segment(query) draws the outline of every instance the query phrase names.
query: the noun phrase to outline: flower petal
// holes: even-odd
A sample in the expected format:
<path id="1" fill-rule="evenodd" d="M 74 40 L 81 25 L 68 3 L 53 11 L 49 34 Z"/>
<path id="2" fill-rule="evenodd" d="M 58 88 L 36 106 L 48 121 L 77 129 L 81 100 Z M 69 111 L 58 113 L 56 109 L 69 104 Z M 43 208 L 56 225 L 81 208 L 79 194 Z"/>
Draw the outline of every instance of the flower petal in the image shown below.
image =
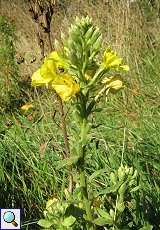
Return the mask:
<path id="1" fill-rule="evenodd" d="M 102 83 L 106 85 L 106 88 L 111 89 L 115 91 L 119 90 L 124 87 L 122 80 L 120 76 L 110 76 L 112 77 L 107 77 L 102 80 Z"/>
<path id="2" fill-rule="evenodd" d="M 63 75 L 59 77 L 58 77 L 52 82 L 52 86 L 57 93 L 61 98 L 63 101 L 67 101 L 73 96 L 77 93 L 78 93 L 80 89 L 79 84 L 76 83 L 73 78 L 69 75 Z"/>
<path id="3" fill-rule="evenodd" d="M 122 59 L 118 57 L 116 53 L 112 51 L 108 52 L 106 51 L 104 54 L 104 64 L 108 67 L 113 67 L 118 66 L 122 63 Z"/>
<path id="4" fill-rule="evenodd" d="M 32 78 L 32 86 L 39 86 L 48 84 L 53 78 L 50 74 L 45 75 L 45 77 L 42 77 L 41 72 L 41 71 L 39 68 L 37 71 L 33 73 Z"/>
<path id="5" fill-rule="evenodd" d="M 59 52 L 54 51 L 52 52 L 48 55 L 47 60 L 49 60 L 53 62 L 55 64 L 56 68 L 61 67 L 65 68 L 66 69 L 70 68 L 69 67 L 69 64 L 66 59 L 65 59 L 59 54 L 57 53 Z"/>
<path id="6" fill-rule="evenodd" d="M 102 65 L 105 69 L 111 68 L 113 69 L 120 70 L 129 71 L 129 67 L 128 65 L 124 65 L 123 62 L 122 58 L 118 57 L 117 53 L 111 50 L 109 50 L 107 49 L 104 53 L 104 55 Z"/>

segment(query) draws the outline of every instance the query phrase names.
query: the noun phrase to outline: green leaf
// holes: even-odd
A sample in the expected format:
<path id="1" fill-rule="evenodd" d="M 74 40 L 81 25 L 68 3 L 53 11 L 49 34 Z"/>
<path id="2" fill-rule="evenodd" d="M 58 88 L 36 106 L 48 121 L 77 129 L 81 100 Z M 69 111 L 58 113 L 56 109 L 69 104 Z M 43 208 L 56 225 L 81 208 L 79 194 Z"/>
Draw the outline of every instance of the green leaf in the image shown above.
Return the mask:
<path id="1" fill-rule="evenodd" d="M 111 187 L 109 187 L 99 192 L 98 195 L 102 195 L 112 193 L 117 192 L 117 191 L 120 187 L 122 184 L 122 182 L 117 182 L 117 184 L 116 184 Z"/>
<path id="2" fill-rule="evenodd" d="M 94 32 L 96 28 L 92 26 L 91 26 L 86 33 L 85 36 L 86 41 L 88 41 L 88 38 L 89 40 L 92 36 L 92 35 Z"/>
<path id="3" fill-rule="evenodd" d="M 94 44 L 92 49 L 94 50 L 92 51 L 98 51 L 100 48 L 102 41 L 102 35 L 100 35 L 97 40 Z"/>
<path id="4" fill-rule="evenodd" d="M 76 220 L 76 218 L 71 215 L 71 216 L 65 218 L 63 222 L 62 223 L 63 226 L 68 227 L 72 226 L 75 222 Z"/>
<path id="5" fill-rule="evenodd" d="M 103 226 L 107 224 L 112 224 L 112 221 L 108 221 L 104 218 L 102 217 L 100 217 L 94 220 L 94 224 L 98 225 L 99 226 Z"/>
<path id="6" fill-rule="evenodd" d="M 152 230 L 153 228 L 153 226 L 148 223 L 146 224 L 141 228 L 139 229 L 142 230 Z"/>
<path id="7" fill-rule="evenodd" d="M 97 108 L 92 111 L 94 112 L 101 112 L 105 109 L 103 108 Z"/>
<path id="8" fill-rule="evenodd" d="M 134 187 L 134 188 L 129 191 L 131 192 L 135 192 L 140 189 L 140 186 L 138 186 Z"/>
<path id="9" fill-rule="evenodd" d="M 97 208 L 97 210 L 98 214 L 102 217 L 107 221 L 112 221 L 112 218 L 109 213 L 103 210 L 104 209 Z"/>
<path id="10" fill-rule="evenodd" d="M 101 169 L 96 171 L 89 177 L 88 182 L 91 183 L 93 179 L 100 175 L 102 175 L 105 171 L 106 173 L 106 169 Z"/>
<path id="11" fill-rule="evenodd" d="M 53 221 L 44 219 L 40 219 L 37 224 L 41 226 L 42 227 L 47 228 L 49 228 L 53 225 Z"/>
<path id="12" fill-rule="evenodd" d="M 110 179 L 113 184 L 117 184 L 118 180 L 117 175 L 115 173 L 111 172 L 110 175 Z"/>
<path id="13" fill-rule="evenodd" d="M 128 187 L 127 181 L 125 181 L 120 187 L 118 191 L 118 192 L 120 195 L 124 195 Z"/>

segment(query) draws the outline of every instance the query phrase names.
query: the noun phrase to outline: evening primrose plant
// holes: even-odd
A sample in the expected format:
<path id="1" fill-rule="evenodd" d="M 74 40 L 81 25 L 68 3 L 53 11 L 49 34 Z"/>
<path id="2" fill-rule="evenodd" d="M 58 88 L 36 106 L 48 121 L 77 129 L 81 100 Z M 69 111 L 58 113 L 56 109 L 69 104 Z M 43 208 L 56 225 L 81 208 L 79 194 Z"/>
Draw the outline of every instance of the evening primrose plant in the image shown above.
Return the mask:
<path id="1" fill-rule="evenodd" d="M 74 177 L 75 186 L 72 193 L 65 189 L 64 194 L 64 199 L 54 197 L 48 201 L 44 213 L 45 219 L 41 219 L 38 224 L 45 228 L 58 229 L 95 229 L 99 226 L 113 227 L 116 230 L 116 223 L 119 223 L 121 214 L 125 208 L 125 202 L 124 202 L 126 190 L 129 194 L 136 184 L 137 173 L 133 169 L 120 167 L 118 173 L 113 173 L 109 182 L 110 192 L 118 195 L 114 206 L 109 210 L 105 210 L 104 204 L 107 193 L 93 195 L 90 188 L 88 186 L 88 182 L 86 170 L 86 157 L 88 153 L 87 147 L 91 140 L 93 124 L 90 120 L 98 105 L 101 110 L 99 102 L 108 97 L 109 93 L 113 93 L 124 88 L 121 73 L 129 71 L 129 67 L 123 61 L 110 47 L 106 49 L 102 55 L 102 35 L 97 27 L 93 25 L 92 20 L 88 17 L 82 17 L 82 19 L 76 18 L 75 23 L 69 28 L 68 38 L 65 38 L 64 34 L 61 35 L 61 42 L 55 41 L 56 50 L 50 53 L 44 60 L 43 65 L 32 75 L 32 86 L 44 86 L 56 92 L 64 102 L 69 103 L 71 115 L 73 119 L 74 128 L 71 131 L 69 140 L 70 146 L 70 156 L 64 159 L 59 162 L 58 168 L 62 168 L 68 166 L 72 166 L 72 173 Z M 100 199 L 98 207 L 93 204 L 95 199 Z M 117 182 L 112 182 L 113 176 Z"/>

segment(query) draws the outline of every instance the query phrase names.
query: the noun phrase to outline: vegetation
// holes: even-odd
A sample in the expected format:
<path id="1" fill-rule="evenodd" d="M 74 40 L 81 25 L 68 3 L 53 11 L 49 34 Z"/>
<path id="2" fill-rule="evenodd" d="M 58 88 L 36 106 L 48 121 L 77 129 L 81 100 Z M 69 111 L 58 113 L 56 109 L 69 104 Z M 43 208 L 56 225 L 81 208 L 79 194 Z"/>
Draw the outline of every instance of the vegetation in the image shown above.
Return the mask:
<path id="1" fill-rule="evenodd" d="M 89 180 L 88 186 L 92 196 L 99 195 L 100 199 L 94 199 L 93 203 L 97 210 L 97 214 L 102 222 L 96 222 L 97 225 L 107 224 L 96 229 L 160 229 L 160 195 L 159 178 L 160 174 L 159 159 L 160 150 L 159 119 L 160 90 L 159 75 L 160 70 L 159 37 L 158 25 L 159 19 L 159 2 L 155 1 L 154 5 L 145 0 L 126 7 L 125 1 L 115 1 L 104 8 L 101 1 L 85 1 L 76 10 L 75 1 L 62 1 L 54 21 L 53 26 L 60 21 L 63 29 L 67 34 L 66 26 L 77 15 L 86 15 L 86 11 L 93 18 L 94 24 L 100 27 L 104 38 L 103 47 L 111 45 L 130 67 L 130 72 L 124 75 L 125 83 L 125 89 L 108 97 L 107 102 L 101 102 L 104 111 L 94 113 L 92 119 L 95 128 L 88 146 L 89 151 L 86 160 L 85 173 Z M 24 208 L 24 220 L 23 229 L 35 229 L 39 226 L 33 224 L 43 217 L 43 212 L 49 199 L 53 201 L 66 199 L 66 189 L 68 185 L 67 167 L 57 168 L 58 163 L 64 156 L 64 143 L 60 127 L 60 119 L 57 112 L 57 102 L 51 92 L 42 89 L 43 94 L 36 90 L 34 95 L 30 88 L 30 99 L 33 103 L 33 107 L 24 112 L 19 111 L 19 103 L 13 114 L 8 113 L 13 103 L 7 91 L 3 100 L 3 109 L 7 104 L 7 109 L 2 110 L 0 122 L 0 191 L 2 195 L 0 202 L 0 207 L 19 207 Z M 1 40 L 0 57 L 1 67 L 0 80 L 1 88 L 5 89 L 4 77 L 8 77 L 14 84 L 9 88 L 19 99 L 18 70 L 15 60 L 15 50 L 13 45 L 14 35 L 14 28 L 2 17 L 0 21 Z M 124 207 L 117 208 L 120 191 L 120 187 L 116 186 L 114 180 L 121 183 L 125 182 L 126 188 L 123 200 Z M 69 132 L 74 128 L 73 117 L 67 115 L 67 124 Z M 68 7 L 66 23 L 61 5 Z M 74 225 L 74 229 L 85 229 L 83 220 L 78 226 Z M 104 222 L 111 216 L 115 218 L 112 224 Z M 65 111 L 69 114 L 70 105 L 66 102 Z M 124 180 L 120 178 L 120 170 L 126 175 Z M 134 175 L 134 184 L 128 183 Z M 9 71 L 7 76 L 5 70 Z"/>
<path id="2" fill-rule="evenodd" d="M 15 38 L 15 34 L 14 27 L 8 23 L 6 19 L 4 17 L 0 17 L 0 47 L 1 45 L 0 52 L 0 63 L 1 69 L 0 76 L 1 80 L 0 83 L 1 90 L 2 88 L 0 95 L 0 111 L 1 113 L 7 110 L 7 111 L 13 109 L 16 104 L 18 104 L 18 99 L 20 92 L 20 90 L 18 86 L 18 70 L 15 59 L 15 48 L 13 42 Z"/>

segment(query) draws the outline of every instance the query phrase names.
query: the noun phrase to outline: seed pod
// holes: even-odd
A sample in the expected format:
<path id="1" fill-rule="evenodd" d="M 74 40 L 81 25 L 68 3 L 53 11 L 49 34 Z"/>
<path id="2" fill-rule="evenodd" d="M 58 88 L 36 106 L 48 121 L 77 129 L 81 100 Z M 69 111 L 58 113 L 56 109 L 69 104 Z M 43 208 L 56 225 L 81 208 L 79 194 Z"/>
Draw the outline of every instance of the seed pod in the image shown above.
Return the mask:
<path id="1" fill-rule="evenodd" d="M 87 40 L 91 38 L 93 33 L 94 33 L 95 29 L 93 26 L 91 27 L 90 27 L 88 31 L 87 31 L 85 35 L 85 39 Z"/>
<path id="2" fill-rule="evenodd" d="M 90 44 L 93 44 L 97 41 L 98 37 L 102 34 L 99 32 L 99 28 L 97 28 L 94 32 L 92 36 L 92 41 L 91 39 L 92 43 Z"/>
<path id="3" fill-rule="evenodd" d="M 101 45 L 102 39 L 102 35 L 100 35 L 94 44 L 92 50 L 99 50 L 99 49 Z"/>

